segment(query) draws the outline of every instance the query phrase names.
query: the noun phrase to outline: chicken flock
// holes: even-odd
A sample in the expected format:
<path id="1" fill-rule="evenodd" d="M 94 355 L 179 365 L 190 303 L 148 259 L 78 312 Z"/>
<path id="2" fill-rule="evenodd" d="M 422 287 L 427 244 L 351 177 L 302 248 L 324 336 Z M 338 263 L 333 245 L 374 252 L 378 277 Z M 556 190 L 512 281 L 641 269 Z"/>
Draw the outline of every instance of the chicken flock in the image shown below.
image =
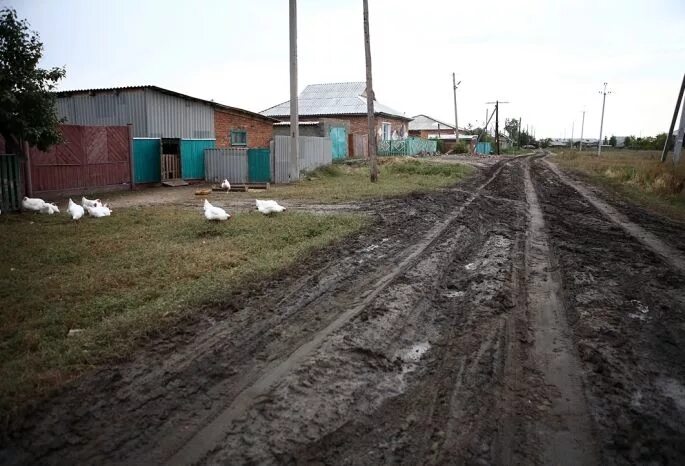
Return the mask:
<path id="1" fill-rule="evenodd" d="M 99 198 L 93 200 L 82 197 L 80 205 L 75 203 L 70 197 L 66 212 L 74 220 L 80 220 L 86 213 L 93 218 L 99 218 L 111 216 L 112 210 L 107 203 L 103 204 Z M 44 214 L 52 215 L 56 213 L 60 213 L 59 207 L 54 203 L 49 203 L 39 198 L 34 198 L 24 197 L 22 201 L 22 210 L 37 212 Z M 222 208 L 213 205 L 205 198 L 203 205 L 204 217 L 210 221 L 224 221 L 230 219 L 231 215 Z M 282 212 L 287 209 L 273 200 L 263 200 L 255 199 L 256 210 L 265 215 L 269 215 Z M 231 189 L 229 181 L 225 179 L 220 187 L 228 191 Z"/>

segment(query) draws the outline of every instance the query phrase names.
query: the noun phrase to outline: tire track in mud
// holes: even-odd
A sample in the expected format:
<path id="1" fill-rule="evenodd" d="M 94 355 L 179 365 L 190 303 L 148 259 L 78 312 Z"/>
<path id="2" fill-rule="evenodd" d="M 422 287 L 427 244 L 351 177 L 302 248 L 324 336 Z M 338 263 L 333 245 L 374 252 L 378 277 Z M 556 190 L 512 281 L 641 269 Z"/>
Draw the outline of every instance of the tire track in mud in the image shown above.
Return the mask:
<path id="1" fill-rule="evenodd" d="M 234 421 L 245 416 L 255 400 L 265 396 L 283 377 L 301 364 L 319 348 L 329 336 L 339 330 L 376 300 L 386 288 L 410 267 L 414 265 L 425 252 L 436 243 L 455 222 L 487 186 L 491 184 L 500 174 L 506 163 L 498 167 L 489 179 L 475 189 L 453 213 L 426 234 L 423 239 L 406 250 L 405 257 L 395 266 L 363 292 L 361 302 L 354 303 L 352 307 L 345 310 L 334 320 L 289 354 L 287 358 L 278 360 L 269 365 L 253 383 L 245 388 L 235 397 L 227 408 L 222 411 L 210 422 L 181 445 L 173 445 L 176 452 L 172 457 L 162 457 L 164 462 L 171 464 L 192 464 L 206 459 L 206 455 L 214 449 L 229 432 Z M 461 226 L 454 236 L 458 236 L 462 230 Z"/>
<path id="2" fill-rule="evenodd" d="M 179 328 L 179 333 L 167 341 L 163 340 L 133 364 L 102 369 L 56 398 L 38 405 L 33 415 L 4 435 L 0 449 L 0 459 L 8 463 L 62 462 L 67 458 L 74 461 L 125 462 L 127 458 L 138 458 L 154 445 L 167 441 L 169 445 L 177 444 L 204 424 L 231 399 L 255 381 L 267 365 L 307 341 L 335 317 L 337 306 L 358 300 L 358 292 L 391 270 L 396 257 L 402 257 L 405 245 L 415 236 L 427 230 L 422 225 L 444 219 L 446 210 L 442 205 L 458 205 L 475 195 L 448 191 L 444 193 L 414 195 L 404 199 L 382 201 L 378 211 L 382 224 L 392 227 L 388 241 L 377 233 L 365 234 L 341 248 L 342 263 L 322 258 L 317 269 L 305 271 L 303 280 L 291 280 L 286 276 L 273 281 L 279 293 L 255 289 L 246 290 L 233 301 L 225 312 L 209 314 L 206 319 L 193 325 L 190 331 Z M 489 169 L 489 179 L 475 189 L 480 190 L 497 177 L 504 164 Z M 408 229 L 402 224 L 415 218 L 422 221 Z M 318 276 L 317 271 L 333 271 L 329 279 Z M 408 211 L 398 215 L 396 210 L 406 205 Z M 370 248 L 367 237 L 374 241 Z M 306 290 L 301 297 L 298 290 Z"/>
<path id="3" fill-rule="evenodd" d="M 682 464 L 685 460 L 685 361 L 685 276 L 668 260 L 643 241 L 621 226 L 609 215 L 557 175 L 546 162 L 532 162 L 532 176 L 549 231 L 550 244 L 559 263 L 559 272 L 564 284 L 563 297 L 574 342 L 585 372 L 586 392 L 600 447 L 603 464 Z M 674 245 L 681 250 L 685 240 Z M 647 230 L 649 225 L 637 225 Z"/>
<path id="4" fill-rule="evenodd" d="M 566 313 L 561 296 L 561 284 L 556 261 L 551 254 L 544 218 L 530 174 L 529 163 L 524 164 L 524 185 L 530 213 L 529 232 L 526 246 L 528 297 L 528 305 L 531 310 L 534 333 L 533 357 L 542 373 L 543 381 L 550 391 L 551 405 L 547 414 L 535 426 L 543 447 L 543 463 L 564 465 L 599 464 L 599 458 L 594 440 L 588 408 L 586 404 L 580 365 L 566 319 Z"/>

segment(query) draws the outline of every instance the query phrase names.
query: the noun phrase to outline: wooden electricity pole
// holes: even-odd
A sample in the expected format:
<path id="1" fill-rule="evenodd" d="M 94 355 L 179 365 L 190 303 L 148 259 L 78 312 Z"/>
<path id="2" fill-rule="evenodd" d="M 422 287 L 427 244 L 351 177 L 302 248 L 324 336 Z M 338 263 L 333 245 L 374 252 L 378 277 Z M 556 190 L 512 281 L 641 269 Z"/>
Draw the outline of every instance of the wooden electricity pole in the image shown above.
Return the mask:
<path id="1" fill-rule="evenodd" d="M 685 75 L 684 75 L 673 115 L 672 120 L 664 147 L 662 152 L 661 161 L 663 163 L 666 159 L 668 151 L 668 147 L 673 134 L 674 129 L 677 119 L 679 109 L 683 100 L 683 95 L 685 91 Z M 683 132 L 683 117 L 681 117 L 681 128 L 678 135 L 682 140 Z M 676 159 L 676 155 L 680 156 L 674 152 L 674 163 Z"/>
<path id="2" fill-rule="evenodd" d="M 374 104 L 374 93 L 372 83 L 372 71 L 369 24 L 368 0 L 363 0 L 364 37 L 365 47 L 366 69 L 366 93 L 367 103 L 368 125 L 368 149 L 370 165 L 370 177 L 372 183 L 378 181 L 378 170 L 376 156 L 376 136 L 375 127 Z"/>
<path id="3" fill-rule="evenodd" d="M 298 75 L 297 52 L 297 13 L 296 0 L 289 0 L 290 52 L 290 133 L 291 137 L 290 146 L 290 163 L 289 178 L 291 182 L 296 181 L 299 177 L 299 120 L 298 97 Z"/>
<path id="4" fill-rule="evenodd" d="M 454 100 L 455 122 L 455 149 L 459 142 L 458 114 L 457 107 L 456 91 L 458 86 L 462 81 L 456 82 L 455 73 L 453 73 L 453 92 Z"/>
<path id="5" fill-rule="evenodd" d="M 498 110 L 499 106 L 499 104 L 506 104 L 511 102 L 505 102 L 496 100 L 495 102 L 487 102 L 487 104 L 495 104 L 495 134 L 497 150 L 497 155 L 500 155 L 500 146 L 499 125 L 499 119 L 498 121 L 499 114 Z"/>

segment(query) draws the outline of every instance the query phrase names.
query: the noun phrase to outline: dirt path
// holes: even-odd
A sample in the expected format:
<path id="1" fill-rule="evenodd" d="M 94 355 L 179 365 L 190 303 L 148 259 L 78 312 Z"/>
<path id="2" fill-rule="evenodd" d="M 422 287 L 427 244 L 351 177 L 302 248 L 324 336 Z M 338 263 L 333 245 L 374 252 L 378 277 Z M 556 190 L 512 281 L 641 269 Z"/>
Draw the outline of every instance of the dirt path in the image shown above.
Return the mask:
<path id="1" fill-rule="evenodd" d="M 310 463 L 343 464 L 623 464 L 633 462 L 681 463 L 685 458 L 685 348 L 685 278 L 676 265 L 617 225 L 542 160 L 524 157 L 499 161 L 453 189 L 380 202 L 362 207 L 377 219 L 372 228 L 235 297 L 225 308 L 213 310 L 152 342 L 131 361 L 99 369 L 33 409 L 6 429 L 0 447 L 0 462 L 10 464 L 125 464 Z"/>

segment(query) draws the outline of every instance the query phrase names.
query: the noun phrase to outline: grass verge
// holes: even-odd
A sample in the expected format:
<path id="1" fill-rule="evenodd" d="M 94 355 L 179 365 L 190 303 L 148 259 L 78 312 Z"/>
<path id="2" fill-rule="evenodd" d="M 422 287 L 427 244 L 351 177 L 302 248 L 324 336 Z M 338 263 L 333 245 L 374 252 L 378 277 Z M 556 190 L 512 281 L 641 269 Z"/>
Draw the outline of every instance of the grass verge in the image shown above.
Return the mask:
<path id="1" fill-rule="evenodd" d="M 615 151 L 603 153 L 600 158 L 591 153 L 568 150 L 556 151 L 555 161 L 561 166 L 586 175 L 594 182 L 608 187 L 637 203 L 673 218 L 685 220 L 685 164 L 681 162 L 676 168 L 670 160 L 660 163 L 660 151 Z"/>
<path id="2" fill-rule="evenodd" d="M 231 293 L 249 281 L 265 277 L 286 267 L 305 255 L 361 228 L 367 220 L 359 216 L 345 215 L 325 216 L 291 212 L 269 217 L 257 213 L 239 214 L 227 222 L 217 224 L 204 221 L 201 212 L 169 207 L 121 209 L 107 219 L 85 218 L 78 223 L 69 221 L 66 215 L 1 215 L 0 224 L 4 239 L 0 244 L 0 303 L 0 412 L 10 415 L 27 400 L 42 395 L 73 378 L 86 369 L 103 362 L 127 357 L 141 340 L 205 306 L 227 302 Z M 75 336 L 67 336 L 71 329 L 82 330 Z"/>
<path id="3" fill-rule="evenodd" d="M 318 169 L 305 176 L 303 180 L 292 185 L 271 187 L 267 194 L 269 198 L 310 200 L 318 202 L 346 202 L 366 199 L 392 197 L 410 193 L 427 191 L 452 185 L 472 172 L 474 168 L 461 164 L 447 164 L 421 160 L 405 157 L 380 157 L 379 162 L 379 181 L 375 183 L 369 182 L 370 174 L 368 165 L 365 160 L 348 164 L 336 164 Z M 236 193 L 235 198 L 254 198 L 254 193 Z"/>

